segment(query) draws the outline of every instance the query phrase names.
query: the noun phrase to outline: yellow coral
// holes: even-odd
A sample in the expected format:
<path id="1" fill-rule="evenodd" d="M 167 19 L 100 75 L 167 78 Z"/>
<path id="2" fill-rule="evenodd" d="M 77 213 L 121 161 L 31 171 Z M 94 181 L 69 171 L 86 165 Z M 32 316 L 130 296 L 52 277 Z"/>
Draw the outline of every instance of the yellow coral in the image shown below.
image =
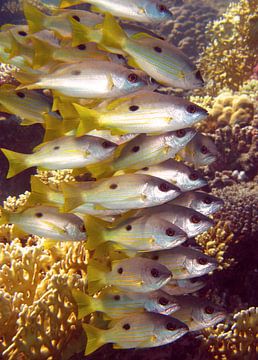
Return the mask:
<path id="1" fill-rule="evenodd" d="M 257 62 L 257 44 L 253 32 L 255 28 L 253 24 L 253 19 L 257 17 L 257 0 L 241 0 L 237 3 L 231 3 L 228 9 L 221 18 L 208 25 L 207 30 L 207 35 L 210 41 L 209 45 L 201 56 L 200 61 L 200 68 L 204 76 L 208 83 L 205 89 L 206 94 L 216 95 L 221 89 L 226 88 L 233 90 L 238 90 L 241 85 L 251 76 L 253 69 Z"/>
<path id="2" fill-rule="evenodd" d="M 203 330 L 204 339 L 204 343 L 200 350 L 203 353 L 206 349 L 207 353 L 206 359 L 209 359 L 211 354 L 213 360 L 229 360 L 233 359 L 238 360 L 255 360 L 258 350 L 257 334 L 258 324 L 258 308 L 252 307 L 237 313 L 233 316 L 232 324 L 229 328 L 227 324 L 219 324 L 215 329 L 211 328 Z"/>
<path id="3" fill-rule="evenodd" d="M 230 244 L 233 240 L 234 236 L 232 232 L 230 231 L 229 224 L 224 222 L 220 221 L 213 227 L 207 231 L 196 237 L 197 242 L 203 249 L 205 254 L 215 257 L 219 264 L 218 269 L 221 270 L 229 267 L 232 263 L 234 259 L 225 258 L 225 254 Z"/>

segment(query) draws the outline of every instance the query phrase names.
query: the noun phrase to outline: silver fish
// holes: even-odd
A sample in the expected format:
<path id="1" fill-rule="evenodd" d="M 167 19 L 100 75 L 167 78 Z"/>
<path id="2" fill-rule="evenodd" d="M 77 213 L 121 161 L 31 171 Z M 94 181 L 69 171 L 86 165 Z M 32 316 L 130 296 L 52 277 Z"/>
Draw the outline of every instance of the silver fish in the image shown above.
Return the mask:
<path id="1" fill-rule="evenodd" d="M 171 295 L 182 295 L 191 293 L 196 292 L 205 286 L 207 284 L 202 279 L 196 278 L 191 278 L 189 279 L 177 279 L 179 280 L 173 279 L 171 280 L 161 289 L 165 292 Z"/>

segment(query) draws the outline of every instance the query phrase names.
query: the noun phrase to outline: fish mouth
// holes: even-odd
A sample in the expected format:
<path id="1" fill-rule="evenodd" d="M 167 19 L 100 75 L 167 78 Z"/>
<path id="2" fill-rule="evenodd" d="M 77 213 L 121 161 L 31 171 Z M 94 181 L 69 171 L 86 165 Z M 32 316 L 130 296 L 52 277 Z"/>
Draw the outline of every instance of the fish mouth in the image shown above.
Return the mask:
<path id="1" fill-rule="evenodd" d="M 214 325 L 215 325 L 222 321 L 226 318 L 226 313 L 224 312 L 220 312 L 219 314 L 215 316 L 213 320 L 214 322 L 213 326 Z"/>

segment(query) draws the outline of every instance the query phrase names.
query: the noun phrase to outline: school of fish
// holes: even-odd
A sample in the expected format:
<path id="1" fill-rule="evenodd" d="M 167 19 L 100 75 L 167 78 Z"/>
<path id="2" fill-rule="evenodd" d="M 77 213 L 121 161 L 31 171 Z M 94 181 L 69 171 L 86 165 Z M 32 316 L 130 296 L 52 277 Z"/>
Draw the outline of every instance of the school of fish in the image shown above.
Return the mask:
<path id="1" fill-rule="evenodd" d="M 216 260 L 202 253 L 198 248 L 184 245 L 187 239 L 199 235 L 213 226 L 212 214 L 223 206 L 223 201 L 198 189 L 208 184 L 195 168 L 215 161 L 218 152 L 211 140 L 191 127 L 209 116 L 206 110 L 184 98 L 160 93 L 157 89 L 161 85 L 179 89 L 191 90 L 205 85 L 200 72 L 180 50 L 141 26 L 131 25 L 129 20 L 146 25 L 172 19 L 174 15 L 161 2 L 154 0 L 62 0 L 46 14 L 25 0 L 23 4 L 26 25 L 3 25 L 0 34 L 0 61 L 17 67 L 13 75 L 20 84 L 0 86 L 0 110 L 20 117 L 22 126 L 39 123 L 45 128 L 45 140 L 29 154 L 18 153 L 9 149 L 1 149 L 9 162 L 8 179 L 31 167 L 50 170 L 73 169 L 75 175 L 89 172 L 95 181 L 76 181 L 62 184 L 60 190 L 45 184 L 36 176 L 31 177 L 31 194 L 27 203 L 15 213 L 1 208 L 0 224 L 13 223 L 17 233 L 34 234 L 45 238 L 45 247 L 51 247 L 57 241 L 84 241 L 91 255 L 88 264 L 88 293 L 74 290 L 73 295 L 78 305 L 78 318 L 84 319 L 83 326 L 87 340 L 85 355 L 90 354 L 106 343 L 113 343 L 114 348 L 126 349 L 155 347 L 173 342 L 190 331 L 196 331 L 216 324 L 224 319 L 226 314 L 223 308 L 192 294 L 206 285 L 203 277 L 217 268 Z M 84 3 L 91 3 L 91 11 L 69 8 Z"/>

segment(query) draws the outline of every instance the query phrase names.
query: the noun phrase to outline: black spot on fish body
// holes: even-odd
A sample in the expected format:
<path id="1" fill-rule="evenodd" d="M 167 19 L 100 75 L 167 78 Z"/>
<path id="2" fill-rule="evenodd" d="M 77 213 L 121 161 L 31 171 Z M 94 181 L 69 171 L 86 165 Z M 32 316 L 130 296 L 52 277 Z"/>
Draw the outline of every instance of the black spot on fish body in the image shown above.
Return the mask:
<path id="1" fill-rule="evenodd" d="M 135 105 L 133 105 L 129 107 L 129 110 L 133 112 L 138 110 L 139 108 L 139 106 Z"/>
<path id="2" fill-rule="evenodd" d="M 39 212 L 34 214 L 36 215 L 35 216 L 38 218 L 39 218 L 43 217 L 43 213 Z"/>
<path id="3" fill-rule="evenodd" d="M 19 31 L 18 34 L 23 37 L 27 36 L 28 35 L 27 32 L 23 31 Z"/>
<path id="4" fill-rule="evenodd" d="M 111 189 L 115 189 L 119 186 L 116 184 L 111 184 L 109 188 Z"/>
<path id="5" fill-rule="evenodd" d="M 118 268 L 117 272 L 120 274 L 124 273 L 123 272 L 123 268 L 121 267 L 119 268 Z"/>
<path id="6" fill-rule="evenodd" d="M 159 256 L 157 255 L 153 255 L 152 258 L 152 260 L 158 260 L 159 258 Z"/>
<path id="7" fill-rule="evenodd" d="M 59 150 L 60 148 L 60 146 L 56 146 L 52 149 L 55 150 Z"/>
<path id="8" fill-rule="evenodd" d="M 123 329 L 128 330 L 131 328 L 130 324 L 127 323 L 123 325 Z"/>
<path id="9" fill-rule="evenodd" d="M 140 150 L 140 146 L 134 146 L 131 151 L 134 152 L 138 152 Z"/>
<path id="10" fill-rule="evenodd" d="M 25 94 L 24 93 L 19 91 L 19 92 L 16 93 L 17 96 L 21 98 L 25 98 Z"/>
<path id="11" fill-rule="evenodd" d="M 114 300 L 119 301 L 121 297 L 119 296 L 121 295 L 115 295 L 114 298 Z"/>
<path id="12" fill-rule="evenodd" d="M 80 20 L 79 16 L 75 15 L 71 17 L 73 18 L 73 19 L 79 22 L 80 22 Z"/>
<path id="13" fill-rule="evenodd" d="M 81 44 L 77 46 L 77 49 L 82 50 L 86 50 L 86 48 L 87 48 L 85 44 Z"/>
<path id="14" fill-rule="evenodd" d="M 162 53 L 162 49 L 160 47 L 156 46 L 153 48 L 156 52 L 161 53 Z"/>
<path id="15" fill-rule="evenodd" d="M 149 169 L 149 167 L 145 167 L 140 170 L 144 171 L 148 171 Z"/>
<path id="16" fill-rule="evenodd" d="M 127 231 L 131 231 L 132 230 L 132 226 L 131 225 L 127 225 L 126 228 Z"/>
<path id="17" fill-rule="evenodd" d="M 71 75 L 80 75 L 81 73 L 81 71 L 79 70 L 73 70 L 72 72 L 71 70 Z"/>

